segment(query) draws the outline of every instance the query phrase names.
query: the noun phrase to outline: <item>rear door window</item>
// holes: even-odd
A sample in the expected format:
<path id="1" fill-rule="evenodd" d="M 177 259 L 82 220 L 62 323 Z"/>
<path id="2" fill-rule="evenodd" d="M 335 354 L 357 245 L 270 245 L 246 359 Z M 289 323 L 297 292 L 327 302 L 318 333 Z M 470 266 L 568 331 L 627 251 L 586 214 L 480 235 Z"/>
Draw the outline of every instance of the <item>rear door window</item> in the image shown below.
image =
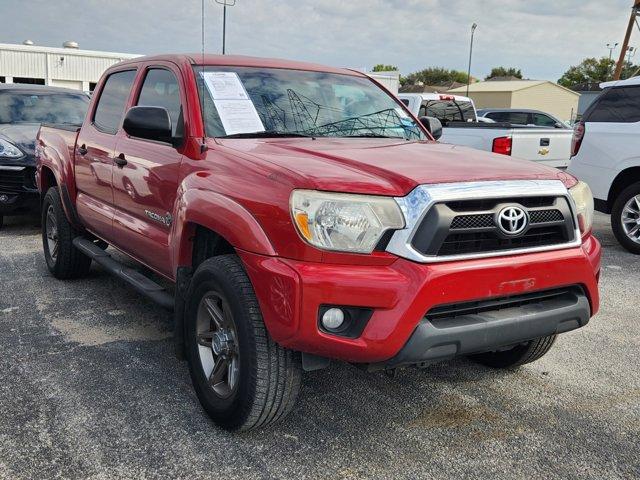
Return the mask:
<path id="1" fill-rule="evenodd" d="M 497 122 L 504 122 L 519 125 L 525 125 L 529 124 L 529 114 L 524 112 L 491 112 L 485 116 Z"/>
<path id="2" fill-rule="evenodd" d="M 640 121 L 640 86 L 632 86 L 628 87 L 621 87 L 611 88 L 600 96 L 584 114 L 584 121 L 591 122 L 631 123 Z"/>
<path id="3" fill-rule="evenodd" d="M 115 134 L 120 126 L 126 105 L 136 73 L 135 69 L 126 71 L 118 72 L 112 74 L 108 77 L 100 95 L 94 116 L 93 123 L 100 130 L 106 133 Z"/>
<path id="4" fill-rule="evenodd" d="M 558 122 L 552 118 L 547 115 L 543 114 L 534 113 L 533 116 L 533 121 L 532 123 L 537 126 L 550 127 L 555 127 Z"/>

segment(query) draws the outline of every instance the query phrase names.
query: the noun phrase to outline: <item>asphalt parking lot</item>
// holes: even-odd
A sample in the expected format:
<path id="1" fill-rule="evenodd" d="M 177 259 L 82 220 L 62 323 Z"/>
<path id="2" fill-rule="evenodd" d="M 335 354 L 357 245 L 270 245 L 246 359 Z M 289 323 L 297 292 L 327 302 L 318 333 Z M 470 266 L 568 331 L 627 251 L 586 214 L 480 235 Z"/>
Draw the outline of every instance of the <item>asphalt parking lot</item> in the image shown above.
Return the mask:
<path id="1" fill-rule="evenodd" d="M 285 422 L 272 429 L 234 436 L 218 429 L 204 415 L 192 390 L 186 366 L 172 355 L 171 316 L 95 266 L 88 280 L 63 282 L 52 279 L 45 267 L 35 219 L 6 219 L 0 238 L 0 477 L 10 479 L 33 478 L 452 478 L 640 478 L 640 258 L 622 251 L 610 233 L 607 216 L 597 215 L 595 231 L 604 246 L 601 311 L 586 328 L 563 335 L 546 357 L 515 372 L 498 372 L 461 360 L 433 366 L 425 370 L 409 369 L 392 378 L 382 373 L 368 374 L 344 363 L 306 375 L 298 406 Z"/>

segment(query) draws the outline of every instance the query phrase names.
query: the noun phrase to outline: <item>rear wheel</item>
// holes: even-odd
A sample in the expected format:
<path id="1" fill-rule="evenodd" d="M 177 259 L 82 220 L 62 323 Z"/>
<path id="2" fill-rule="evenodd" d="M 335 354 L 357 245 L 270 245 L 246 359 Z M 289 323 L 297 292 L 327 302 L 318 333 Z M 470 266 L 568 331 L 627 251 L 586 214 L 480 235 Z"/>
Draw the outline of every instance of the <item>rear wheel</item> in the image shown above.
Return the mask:
<path id="1" fill-rule="evenodd" d="M 251 284 L 238 257 L 234 255 L 222 255 L 205 260 L 194 274 L 186 303 L 186 347 L 191 376 L 198 399 L 209 416 L 220 426 L 229 430 L 248 430 L 266 426 L 284 417 L 292 408 L 299 392 L 301 377 L 301 366 L 299 354 L 281 347 L 270 338 L 263 322 L 257 300 Z"/>
<path id="2" fill-rule="evenodd" d="M 640 254 L 640 182 L 629 186 L 620 193 L 614 202 L 611 215 L 611 223 L 614 234 L 621 245 L 630 252 L 636 254 Z"/>
<path id="3" fill-rule="evenodd" d="M 514 368 L 538 360 L 548 352 L 555 342 L 557 335 L 550 335 L 552 336 L 543 337 L 524 343 L 505 351 L 488 352 L 470 356 L 471 359 L 479 363 L 495 368 Z"/>
<path id="4" fill-rule="evenodd" d="M 75 237 L 79 235 L 76 229 L 70 224 L 62 207 L 60 196 L 56 187 L 52 187 L 46 193 L 42 207 L 42 235 L 45 260 L 50 271 L 57 279 L 67 279 L 83 277 L 88 273 L 91 265 L 91 259 L 76 249 L 72 242 Z"/>

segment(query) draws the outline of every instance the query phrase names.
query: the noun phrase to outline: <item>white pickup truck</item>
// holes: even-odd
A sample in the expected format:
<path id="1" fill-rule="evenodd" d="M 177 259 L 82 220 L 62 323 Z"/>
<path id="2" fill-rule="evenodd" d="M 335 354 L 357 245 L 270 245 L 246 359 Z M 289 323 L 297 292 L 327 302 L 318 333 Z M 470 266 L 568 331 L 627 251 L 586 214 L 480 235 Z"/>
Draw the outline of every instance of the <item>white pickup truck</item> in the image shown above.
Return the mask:
<path id="1" fill-rule="evenodd" d="M 558 168 L 567 168 L 570 159 L 572 130 L 515 125 L 507 123 L 493 123 L 479 122 L 473 101 L 468 97 L 446 94 L 401 94 L 397 96 L 415 116 L 436 118 L 442 123 L 443 129 L 440 141 L 503 154 L 534 161 Z"/>

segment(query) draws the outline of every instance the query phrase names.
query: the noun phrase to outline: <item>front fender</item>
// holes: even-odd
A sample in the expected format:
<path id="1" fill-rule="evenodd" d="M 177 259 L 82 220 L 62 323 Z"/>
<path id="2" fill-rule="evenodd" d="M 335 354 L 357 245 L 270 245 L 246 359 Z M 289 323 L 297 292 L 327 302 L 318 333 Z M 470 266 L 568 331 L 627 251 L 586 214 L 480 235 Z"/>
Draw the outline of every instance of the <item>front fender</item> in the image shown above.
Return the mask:
<path id="1" fill-rule="evenodd" d="M 175 267 L 190 265 L 192 260 L 192 238 L 196 225 L 204 227 L 215 232 L 221 236 L 235 248 L 249 252 L 269 256 L 276 256 L 276 251 L 259 223 L 249 211 L 229 196 L 207 189 L 205 182 L 199 179 L 187 180 L 180 186 L 176 203 L 176 217 L 174 221 L 174 234 L 178 241 L 173 242 L 174 248 L 174 263 Z"/>

